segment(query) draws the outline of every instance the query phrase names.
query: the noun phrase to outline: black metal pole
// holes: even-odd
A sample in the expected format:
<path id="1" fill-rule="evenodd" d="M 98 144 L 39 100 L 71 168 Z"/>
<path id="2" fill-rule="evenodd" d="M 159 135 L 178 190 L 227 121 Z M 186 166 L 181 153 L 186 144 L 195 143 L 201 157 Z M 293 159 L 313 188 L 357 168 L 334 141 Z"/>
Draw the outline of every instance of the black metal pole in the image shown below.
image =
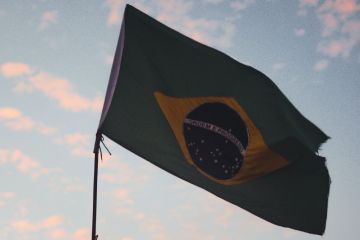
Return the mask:
<path id="1" fill-rule="evenodd" d="M 100 143 L 101 138 L 101 134 L 99 133 L 96 134 L 96 139 L 93 154 L 94 152 L 95 157 L 94 166 L 94 173 L 93 192 L 93 204 L 92 223 L 92 235 L 91 240 L 95 240 L 97 239 L 96 228 L 96 222 L 97 194 L 97 188 L 98 168 L 98 159 Z"/>

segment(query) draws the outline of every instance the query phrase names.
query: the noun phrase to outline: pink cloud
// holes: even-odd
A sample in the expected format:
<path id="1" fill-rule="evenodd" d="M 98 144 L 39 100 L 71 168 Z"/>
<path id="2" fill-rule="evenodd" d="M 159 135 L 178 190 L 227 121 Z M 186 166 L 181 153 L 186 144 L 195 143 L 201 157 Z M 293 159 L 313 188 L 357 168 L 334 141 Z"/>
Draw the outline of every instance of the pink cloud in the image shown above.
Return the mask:
<path id="1" fill-rule="evenodd" d="M 310 4 L 310 2 L 302 0 L 300 3 L 300 10 L 303 10 L 307 8 L 314 8 L 315 12 L 322 23 L 322 38 L 318 45 L 318 51 L 324 55 L 331 58 L 338 57 L 342 57 L 346 58 L 351 55 L 352 51 L 360 44 L 360 20 L 356 17 L 360 12 L 360 5 L 354 0 L 326 0 L 319 5 L 318 3 Z M 314 71 L 322 68 L 318 66 L 326 66 L 324 65 L 316 65 L 319 67 L 314 67 Z"/>
<path id="2" fill-rule="evenodd" d="M 285 65 L 286 64 L 279 62 L 281 63 L 276 63 L 272 65 L 272 69 L 275 71 L 279 71 L 283 69 L 284 69 Z"/>
<path id="3" fill-rule="evenodd" d="M 74 240 L 89 240 L 91 237 L 91 233 L 89 228 L 81 228 L 77 230 L 76 230 L 73 235 Z"/>
<path id="4" fill-rule="evenodd" d="M 121 240 L 135 240 L 131 237 L 126 236 L 126 237 L 121 238 Z"/>
<path id="5" fill-rule="evenodd" d="M 231 16 L 224 19 L 195 18 L 191 15 L 194 5 L 192 2 L 186 2 L 175 0 L 167 1 L 169 0 L 162 0 L 160 1 L 156 1 L 157 17 L 158 20 L 174 28 L 197 41 L 206 44 L 216 46 L 222 48 L 228 48 L 232 46 L 235 33 L 235 27 L 234 22 L 237 17 Z"/>
<path id="6" fill-rule="evenodd" d="M 100 174 L 100 178 L 110 183 L 113 183 L 120 184 L 132 182 L 134 184 L 141 184 L 147 181 L 149 177 L 150 171 L 144 172 L 140 175 L 132 168 L 130 166 L 119 159 L 117 159 L 113 156 L 110 157 L 108 154 L 103 154 L 103 160 L 100 165 L 102 169 L 102 173 Z"/>
<path id="7" fill-rule="evenodd" d="M 320 52 L 327 56 L 332 57 L 336 57 L 340 56 L 346 58 L 350 55 L 354 47 L 358 45 L 360 40 L 360 36 L 359 35 L 355 35 L 355 36 L 347 38 L 343 37 L 344 38 L 334 39 L 329 39 L 331 40 L 321 42 L 318 47 L 319 52 Z"/>
<path id="8" fill-rule="evenodd" d="M 112 65 L 114 57 L 113 55 L 107 55 L 105 58 L 105 63 L 108 65 Z"/>
<path id="9" fill-rule="evenodd" d="M 14 198 L 15 198 L 16 194 L 15 192 L 0 192 L 0 208 L 1 208 L 9 201 Z M 0 165 L 2 161 L 1 159 L 2 157 L 1 155 L 1 151 L 0 153 Z"/>
<path id="10" fill-rule="evenodd" d="M 54 99 L 58 102 L 60 106 L 66 109 L 77 112 L 89 108 L 90 102 L 85 98 L 80 96 L 74 92 L 71 85 L 69 81 L 62 79 L 53 77 L 48 74 L 44 73 L 40 73 L 36 75 L 31 77 L 30 76 L 30 81 L 35 88 L 46 95 L 50 98 Z"/>
<path id="11" fill-rule="evenodd" d="M 133 216 L 133 219 L 140 221 L 144 220 L 146 217 L 147 216 L 143 213 L 139 212 L 137 214 L 136 212 Z"/>
<path id="12" fill-rule="evenodd" d="M 151 239 L 155 239 L 162 240 L 171 239 L 167 234 L 166 229 L 163 223 L 158 218 L 148 215 L 145 214 L 145 213 L 134 210 L 131 208 L 119 207 L 116 212 L 123 216 L 127 216 L 129 220 L 130 219 L 135 220 L 138 225 L 142 228 L 148 232 L 150 240 Z M 200 239 L 200 237 L 198 238 L 192 238 L 195 239 Z"/>
<path id="13" fill-rule="evenodd" d="M 42 228 L 51 228 L 59 226 L 63 221 L 63 217 L 58 215 L 55 215 L 51 216 L 41 221 L 39 225 Z"/>
<path id="14" fill-rule="evenodd" d="M 36 225 L 26 220 L 20 220 L 12 222 L 12 226 L 14 229 L 16 231 L 20 233 L 33 232 L 37 231 L 37 229 L 38 229 Z"/>
<path id="15" fill-rule="evenodd" d="M 294 30 L 294 34 L 299 37 L 304 36 L 306 31 L 305 30 L 304 28 L 295 28 Z"/>
<path id="16" fill-rule="evenodd" d="M 353 42 L 358 42 L 360 38 L 360 20 L 350 20 L 345 23 L 342 29 L 342 32 L 346 34 L 348 34 L 350 40 L 355 41 Z"/>
<path id="17" fill-rule="evenodd" d="M 67 238 L 68 236 L 68 232 L 67 234 L 66 230 L 59 228 L 55 228 L 57 229 L 53 229 L 49 231 L 48 236 L 52 239 L 56 239 Z"/>
<path id="18" fill-rule="evenodd" d="M 317 62 L 316 63 L 314 66 L 314 70 L 318 72 L 321 71 L 325 70 L 328 66 L 329 65 L 329 61 L 327 59 L 323 59 L 321 60 L 320 60 Z"/>
<path id="19" fill-rule="evenodd" d="M 38 132 L 43 135 L 52 135 L 56 133 L 57 129 L 46 125 L 42 123 L 34 121 L 31 117 L 23 115 L 21 111 L 15 108 L 11 107 L 2 107 L 4 108 L 0 108 L 0 122 L 10 129 L 17 131 L 28 131 L 34 129 Z"/>
<path id="20" fill-rule="evenodd" d="M 117 213 L 123 216 L 125 216 L 125 215 L 130 219 L 136 220 L 139 225 L 140 223 L 140 227 L 145 229 L 149 234 L 150 239 L 155 239 L 162 240 L 171 239 L 167 235 L 165 226 L 163 224 L 158 218 L 147 215 L 142 212 L 138 212 L 130 208 L 128 208 L 121 207 L 117 209 Z"/>
<path id="21" fill-rule="evenodd" d="M 130 197 L 129 190 L 124 188 L 120 188 L 115 190 L 114 189 L 114 194 L 115 198 L 119 200 L 119 201 L 124 203 L 131 204 L 134 202 L 132 198 Z"/>
<path id="22" fill-rule="evenodd" d="M 157 219 L 153 218 L 149 218 L 145 223 L 145 229 L 149 232 L 150 236 L 154 239 L 165 240 L 170 238 L 167 236 L 165 227 L 161 221 Z"/>
<path id="23" fill-rule="evenodd" d="M 225 205 L 221 214 L 220 213 L 217 219 L 217 222 L 224 227 L 228 227 L 231 223 L 233 220 L 235 214 L 234 207 L 230 205 Z"/>
<path id="24" fill-rule="evenodd" d="M 78 132 L 74 132 L 76 133 L 67 134 L 63 136 L 56 136 L 53 140 L 54 143 L 59 145 L 63 145 L 64 144 L 68 145 L 71 149 L 70 151 L 71 155 L 88 158 L 90 159 L 93 158 L 92 147 L 92 143 L 94 143 L 90 140 L 95 140 L 91 138 L 89 134 L 80 133 Z M 103 154 L 103 159 L 107 159 L 108 158 L 107 154 Z"/>
<path id="25" fill-rule="evenodd" d="M 79 145 L 77 144 L 84 145 L 85 145 L 89 143 L 89 135 L 87 134 L 77 133 L 73 133 L 65 136 L 65 140 L 67 144 L 74 145 Z"/>
<path id="26" fill-rule="evenodd" d="M 118 178 L 119 177 L 113 174 L 101 174 L 100 176 L 101 180 L 111 183 L 113 183 L 117 182 Z"/>
<path id="27" fill-rule="evenodd" d="M 39 162 L 38 162 L 34 160 L 30 157 L 24 154 L 19 150 L 15 150 L 12 152 L 11 161 L 16 163 L 16 168 L 22 172 L 30 172 L 34 170 L 37 170 L 40 166 Z"/>
<path id="28" fill-rule="evenodd" d="M 57 129 L 53 127 L 50 127 L 46 125 L 41 123 L 37 123 L 37 126 L 36 127 L 40 134 L 41 133 L 43 135 L 48 135 L 46 136 L 54 135 L 57 131 Z"/>
<path id="29" fill-rule="evenodd" d="M 65 186 L 64 191 L 68 193 L 81 192 L 86 192 L 88 190 L 84 185 L 80 184 L 77 183 L 77 184 L 72 183 Z"/>
<path id="30" fill-rule="evenodd" d="M 10 199 L 15 197 L 16 195 L 16 193 L 14 192 L 0 192 L 0 198 L 6 199 Z"/>
<path id="31" fill-rule="evenodd" d="M 11 129 L 18 131 L 27 130 L 33 129 L 33 128 L 35 124 L 31 118 L 26 116 L 20 116 L 12 121 L 8 121 L 5 125 Z"/>
<path id="32" fill-rule="evenodd" d="M 93 156 L 93 154 L 90 148 L 79 147 L 76 147 L 72 148 L 70 153 L 75 156 L 84 157 L 91 159 Z"/>
<path id="33" fill-rule="evenodd" d="M 237 16 L 230 16 L 224 19 L 209 19 L 193 17 L 190 13 L 194 6 L 194 3 L 190 1 L 172 0 L 152 0 L 146 5 L 140 2 L 136 2 L 135 6 L 147 13 L 153 16 L 158 20 L 179 31 L 199 42 L 223 48 L 228 48 L 232 46 L 235 32 L 235 26 L 234 22 Z M 120 23 L 124 4 L 122 0 L 108 0 L 107 5 L 111 8 L 108 17 L 108 24 L 110 25 Z M 247 6 L 251 4 L 254 0 L 240 1 Z"/>
<path id="34" fill-rule="evenodd" d="M 204 28 L 202 29 L 212 30 L 216 30 L 219 26 L 219 22 L 214 20 L 211 20 L 203 18 L 198 18 L 200 19 L 188 19 L 184 21 L 184 24 L 185 28 L 189 29 Z"/>
<path id="35" fill-rule="evenodd" d="M 16 232 L 27 236 L 28 234 L 43 231 L 47 232 L 50 237 L 55 239 L 65 237 L 66 233 L 64 229 L 59 229 L 58 226 L 62 224 L 63 219 L 61 216 L 57 215 L 53 215 L 39 221 L 30 221 L 26 219 L 16 220 L 11 223 L 11 226 L 14 230 Z"/>
<path id="36" fill-rule="evenodd" d="M 76 177 L 67 177 L 63 175 L 57 176 L 59 177 L 49 179 L 47 186 L 54 191 L 59 192 L 65 193 L 84 192 L 88 190 L 87 186 L 84 186 L 83 182 Z"/>
<path id="37" fill-rule="evenodd" d="M 24 93 L 24 92 L 28 93 L 32 92 L 33 88 L 32 85 L 25 81 L 22 81 L 17 83 L 14 90 L 19 93 Z"/>
<path id="38" fill-rule="evenodd" d="M 222 3 L 224 0 L 202 0 L 204 3 L 217 5 L 218 4 Z"/>
<path id="39" fill-rule="evenodd" d="M 46 11 L 42 14 L 41 19 L 41 21 L 39 25 L 39 30 L 44 30 L 50 26 L 52 24 L 56 23 L 58 18 L 58 12 L 56 10 L 52 10 L 50 11 Z"/>
<path id="40" fill-rule="evenodd" d="M 0 164 L 4 164 L 8 162 L 9 155 L 9 151 L 5 149 L 1 149 L 0 147 Z"/>
<path id="41" fill-rule="evenodd" d="M 9 62 L 1 65 L 0 71 L 3 76 L 8 77 L 14 77 L 24 75 L 28 75 L 32 73 L 32 70 L 30 66 L 26 64 L 13 62 Z"/>
<path id="42" fill-rule="evenodd" d="M 320 17 L 322 20 L 324 27 L 323 32 L 323 36 L 329 36 L 336 30 L 338 23 L 337 23 L 338 21 L 335 16 L 331 13 L 328 13 L 321 16 Z"/>
<path id="43" fill-rule="evenodd" d="M 357 10 L 359 10 L 359 6 L 357 4 L 355 0 L 336 0 L 335 3 L 335 7 L 338 12 L 344 14 L 349 14 L 355 12 Z"/>
<path id="44" fill-rule="evenodd" d="M 70 153 L 75 156 L 85 157 L 89 159 L 93 157 L 93 154 L 91 148 L 90 136 L 88 134 L 78 133 L 70 133 L 72 134 L 68 134 L 63 137 L 58 137 L 54 139 L 55 143 L 58 144 L 65 144 L 70 145 L 71 149 Z"/>
<path id="45" fill-rule="evenodd" d="M 57 16 L 57 11 L 53 10 L 51 11 L 47 11 L 42 14 L 42 18 L 40 18 L 44 21 L 49 22 L 54 22 L 52 23 L 56 22 Z"/>
<path id="46" fill-rule="evenodd" d="M 343 38 L 344 39 L 341 39 L 331 40 L 327 42 L 323 42 L 319 44 L 318 50 L 324 54 L 325 55 L 331 57 L 337 57 L 339 56 L 348 57 L 353 46 L 353 42 L 349 41 L 348 40 Z"/>
<path id="47" fill-rule="evenodd" d="M 94 112 L 101 112 L 103 106 L 104 100 L 104 98 L 99 96 L 95 97 L 94 99 L 90 100 L 91 102 L 90 107 L 91 105 L 90 110 Z"/>
<path id="48" fill-rule="evenodd" d="M 86 110 L 90 110 L 96 112 L 100 112 L 102 105 L 102 101 L 99 97 L 94 99 L 94 100 L 81 96 L 74 91 L 73 87 L 69 81 L 65 79 L 54 77 L 46 73 L 42 72 L 28 78 L 30 82 L 34 88 L 41 92 L 50 98 L 56 100 L 60 106 L 65 109 L 70 111 L 77 112 Z"/>
<path id="49" fill-rule="evenodd" d="M 300 0 L 300 6 L 316 6 L 318 4 L 319 0 Z"/>
<path id="50" fill-rule="evenodd" d="M 125 1 L 123 0 L 107 0 L 106 3 L 110 9 L 110 12 L 107 19 L 107 23 L 108 25 L 112 25 L 120 23 L 121 19 L 120 19 L 122 15 L 121 11 L 124 7 L 125 5 Z"/>
<path id="51" fill-rule="evenodd" d="M 20 93 L 27 92 L 32 92 L 34 89 L 42 93 L 51 99 L 55 100 L 61 107 L 67 110 L 75 112 L 84 111 L 100 112 L 102 110 L 103 102 L 103 97 L 98 96 L 92 99 L 82 96 L 75 91 L 73 86 L 70 81 L 66 79 L 55 77 L 45 72 L 38 72 L 33 74 L 34 70 L 28 65 L 23 63 L 15 63 L 9 62 L 1 65 L 1 74 L 7 78 L 23 75 L 27 75 L 27 80 L 18 82 L 15 87 L 15 91 Z"/>
<path id="52" fill-rule="evenodd" d="M 318 12 L 327 11 L 334 9 L 334 1 L 332 0 L 325 0 L 319 7 L 317 10 Z"/>
<path id="53" fill-rule="evenodd" d="M 48 174 L 51 170 L 42 166 L 38 161 L 25 154 L 20 150 L 16 149 L 12 150 L 4 149 L 0 149 L 0 164 L 11 164 L 15 166 L 15 167 L 19 172 L 28 174 L 32 177 L 36 178 L 42 175 Z"/>
<path id="54" fill-rule="evenodd" d="M 230 7 L 235 10 L 238 11 L 244 10 L 248 8 L 249 6 L 254 4 L 255 2 L 255 0 L 235 0 L 237 1 L 233 1 L 230 3 Z"/>
<path id="55" fill-rule="evenodd" d="M 0 120 L 4 120 L 15 119 L 21 117 L 22 114 L 21 113 L 18 109 L 10 107 L 6 107 L 4 108 L 0 108 Z"/>

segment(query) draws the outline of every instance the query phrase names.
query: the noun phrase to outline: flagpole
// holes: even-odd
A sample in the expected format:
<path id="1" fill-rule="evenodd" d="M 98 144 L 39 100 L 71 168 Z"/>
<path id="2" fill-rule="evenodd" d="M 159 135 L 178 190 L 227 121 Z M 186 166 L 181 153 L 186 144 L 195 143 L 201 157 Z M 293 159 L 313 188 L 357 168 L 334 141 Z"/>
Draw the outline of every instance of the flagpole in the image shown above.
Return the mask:
<path id="1" fill-rule="evenodd" d="M 97 198 L 97 188 L 98 168 L 98 158 L 100 145 L 101 137 L 101 133 L 97 133 L 96 135 L 96 139 L 93 152 L 95 156 L 94 165 L 94 171 L 93 190 L 93 203 L 92 222 L 92 235 L 91 240 L 97 240 L 96 229 L 96 218 Z"/>

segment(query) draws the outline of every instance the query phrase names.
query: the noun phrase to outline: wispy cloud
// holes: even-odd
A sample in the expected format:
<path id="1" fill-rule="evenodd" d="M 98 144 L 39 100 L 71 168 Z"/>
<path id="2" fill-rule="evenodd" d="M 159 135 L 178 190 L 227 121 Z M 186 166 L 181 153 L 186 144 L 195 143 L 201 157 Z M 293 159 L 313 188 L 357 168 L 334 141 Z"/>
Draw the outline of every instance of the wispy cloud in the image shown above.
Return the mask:
<path id="1" fill-rule="evenodd" d="M 46 229 L 50 229 L 59 226 L 63 221 L 63 217 L 58 215 L 53 215 L 48 217 L 37 222 L 32 222 L 28 220 L 24 219 L 17 220 L 13 221 L 11 225 L 16 232 L 25 233 L 30 232 L 34 232 Z"/>
<path id="2" fill-rule="evenodd" d="M 47 218 L 42 220 L 39 225 L 42 228 L 51 228 L 59 226 L 63 221 L 63 217 L 58 215 L 54 215 L 52 216 L 51 216 Z"/>
<path id="3" fill-rule="evenodd" d="M 17 171 L 27 174 L 34 178 L 50 173 L 52 170 L 48 168 L 43 167 L 40 163 L 40 162 L 23 153 L 21 150 L 17 149 L 0 149 L 0 165 L 5 164 L 10 164 L 14 166 Z"/>
<path id="4" fill-rule="evenodd" d="M 311 6 L 316 6 L 318 4 L 319 0 L 301 0 L 299 1 L 300 3 L 300 7 Z"/>
<path id="5" fill-rule="evenodd" d="M 120 202 L 128 204 L 133 204 L 134 201 L 133 201 L 132 197 L 131 197 L 128 189 L 124 188 L 117 188 L 119 189 L 115 189 L 113 193 L 114 197 L 118 200 L 120 200 Z"/>
<path id="6" fill-rule="evenodd" d="M 1 208 L 6 205 L 6 203 L 10 201 L 14 198 L 15 198 L 16 194 L 15 192 L 0 192 L 0 208 Z M 0 159 L 0 163 L 1 165 L 1 161 Z M 1 155 L 0 158 L 1 160 Z"/>
<path id="7" fill-rule="evenodd" d="M 19 93 L 27 92 L 31 92 L 35 90 L 56 101 L 60 107 L 66 110 L 74 112 L 86 111 L 97 112 L 101 111 L 103 103 L 103 98 L 99 96 L 92 98 L 85 97 L 81 95 L 74 90 L 74 87 L 69 80 L 55 76 L 43 71 L 35 71 L 35 69 L 28 65 L 23 63 L 17 63 L 9 62 L 1 65 L 1 74 L 7 78 L 24 75 L 26 76 L 26 80 L 21 81 L 16 84 L 15 91 Z"/>
<path id="8" fill-rule="evenodd" d="M 11 199 L 15 197 L 16 195 L 16 193 L 14 192 L 0 192 L 0 198 L 3 199 Z"/>
<path id="9" fill-rule="evenodd" d="M 19 233 L 32 232 L 37 231 L 38 228 L 37 228 L 36 224 L 34 224 L 31 222 L 27 220 L 17 220 L 12 223 L 12 226 L 15 231 Z"/>
<path id="10" fill-rule="evenodd" d="M 320 3 L 319 1 L 313 0 L 300 0 L 300 11 L 306 12 L 310 9 L 314 10 L 322 25 L 322 38 L 318 45 L 318 51 L 325 56 L 331 58 L 340 57 L 347 58 L 360 42 L 360 21 L 359 17 L 360 9 L 360 5 L 354 0 L 326 0 Z"/>
<path id="11" fill-rule="evenodd" d="M 255 3 L 255 0 L 238 0 L 230 2 L 230 7 L 233 9 L 237 11 L 241 11 L 247 9 L 247 8 Z"/>
<path id="12" fill-rule="evenodd" d="M 304 28 L 295 28 L 294 30 L 294 34 L 299 37 L 300 37 L 304 36 L 306 31 L 305 30 Z"/>
<path id="13" fill-rule="evenodd" d="M 39 91 L 44 94 L 51 99 L 56 100 L 60 107 L 70 111 L 77 112 L 81 111 L 88 110 L 95 112 L 100 112 L 102 105 L 102 98 L 98 97 L 91 99 L 82 96 L 75 92 L 72 85 L 68 80 L 61 78 L 55 77 L 49 74 L 44 72 L 39 73 L 30 77 L 29 80 L 32 86 Z"/>
<path id="14" fill-rule="evenodd" d="M 39 234 L 44 235 L 44 234 L 50 239 L 60 239 L 83 240 L 88 240 L 90 237 L 90 228 L 79 228 L 72 231 L 67 230 L 63 227 L 64 223 L 64 217 L 60 215 L 51 215 L 51 216 L 41 219 L 37 221 L 31 221 L 27 219 L 18 219 L 11 222 L 10 225 L 12 232 L 19 236 L 28 238 Z M 26 239 L 22 238 L 20 239 Z"/>
<path id="15" fill-rule="evenodd" d="M 43 12 L 42 16 L 41 17 L 41 21 L 38 28 L 41 31 L 46 29 L 52 24 L 57 23 L 58 16 L 58 12 L 55 10 L 49 10 L 51 11 L 47 11 Z"/>
<path id="16" fill-rule="evenodd" d="M 45 236 L 49 239 L 59 239 L 82 240 L 86 240 L 90 239 L 91 232 L 89 228 L 79 228 L 72 231 L 69 230 L 64 227 L 64 220 L 63 216 L 59 215 L 53 215 L 46 218 L 34 221 L 27 219 L 20 219 L 14 220 L 10 222 L 10 228 L 13 236 L 19 236 L 19 239 L 37 239 L 40 235 Z"/>
<path id="17" fill-rule="evenodd" d="M 56 229 L 51 229 L 48 233 L 49 238 L 52 239 L 63 239 L 68 237 L 68 233 L 65 229 L 59 228 L 54 228 Z"/>
<path id="18" fill-rule="evenodd" d="M 169 236 L 167 236 L 166 229 L 163 223 L 159 220 L 155 218 L 149 218 L 145 224 L 145 229 L 149 232 L 150 236 L 154 239 L 164 240 L 169 239 Z"/>
<path id="19" fill-rule="evenodd" d="M 21 113 L 18 109 L 9 107 L 5 107 L 7 108 L 0 108 L 0 120 L 8 120 L 15 119 L 21 117 L 22 114 Z"/>
<path id="20" fill-rule="evenodd" d="M 89 228 L 81 228 L 77 230 L 73 233 L 73 236 L 74 240 L 86 240 L 90 239 L 91 232 Z"/>
<path id="21" fill-rule="evenodd" d="M 151 0 L 149 3 L 145 4 L 140 0 L 132 3 L 141 10 L 153 16 L 158 20 L 179 31 L 199 42 L 223 48 L 228 48 L 232 46 L 235 33 L 235 25 L 236 15 L 224 19 L 212 18 L 202 18 L 194 17 L 191 13 L 194 9 L 194 3 L 191 1 L 169 0 Z M 121 20 L 122 14 L 125 4 L 123 0 L 108 0 L 107 5 L 110 9 L 107 24 L 112 25 L 119 24 Z M 248 0 L 241 3 L 248 6 L 254 1 Z M 211 1 L 212 3 L 217 4 L 222 1 Z"/>
<path id="22" fill-rule="evenodd" d="M 327 69 L 328 65 L 329 65 L 329 61 L 326 59 L 322 59 L 315 63 L 314 68 L 315 71 L 319 72 L 324 70 Z"/>
<path id="23" fill-rule="evenodd" d="M 223 0 L 202 0 L 204 3 L 209 4 L 215 4 L 216 5 L 221 3 L 225 1 Z"/>
<path id="24" fill-rule="evenodd" d="M 236 17 L 229 17 L 224 19 L 208 18 L 197 18 L 192 16 L 191 12 L 194 8 L 193 2 L 184 2 L 175 0 L 167 1 L 163 0 L 161 1 L 157 1 L 157 7 L 158 11 L 154 14 L 158 20 L 174 28 L 197 41 L 206 44 L 223 48 L 228 48 L 232 46 L 235 33 L 235 23 Z"/>
<path id="25" fill-rule="evenodd" d="M 138 224 L 140 228 L 145 230 L 151 239 L 163 240 L 170 239 L 166 230 L 166 228 L 163 222 L 158 218 L 133 209 L 131 208 L 127 208 L 121 207 L 123 208 L 118 208 L 116 212 L 117 213 L 123 216 L 128 216 L 129 220 L 133 220 L 135 224 Z"/>
<path id="26" fill-rule="evenodd" d="M 109 183 L 116 184 L 120 184 L 127 183 L 131 182 L 133 184 L 137 184 L 146 182 L 149 179 L 150 171 L 144 172 L 140 176 L 135 169 L 131 167 L 123 161 L 120 160 L 113 156 L 110 159 L 110 156 L 106 154 L 103 154 L 103 160 L 100 166 L 102 168 L 102 172 L 99 177 L 100 179 Z"/>
<path id="27" fill-rule="evenodd" d="M 276 63 L 272 65 L 272 70 L 276 71 L 280 71 L 280 70 L 284 69 L 285 65 L 286 64 L 279 62 L 281 63 Z"/>
<path id="28" fill-rule="evenodd" d="M 90 136 L 88 134 L 78 133 L 73 133 L 65 136 L 65 140 L 67 144 L 74 145 L 85 145 L 89 144 Z"/>
<path id="29" fill-rule="evenodd" d="M 4 124 L 7 127 L 11 129 L 19 131 L 24 130 L 30 130 L 34 128 L 35 124 L 33 120 L 29 117 L 28 116 L 24 116 L 18 109 L 10 107 L 2 107 L 4 108 L 0 108 L 0 122 Z"/>
<path id="30" fill-rule="evenodd" d="M 127 236 L 122 238 L 120 239 L 122 240 L 135 240 L 131 237 Z"/>
<path id="31" fill-rule="evenodd" d="M 109 65 L 112 65 L 114 57 L 113 55 L 107 55 L 105 58 L 105 63 Z"/>
<path id="32" fill-rule="evenodd" d="M 19 109 L 11 107 L 0 107 L 0 123 L 2 123 L 7 127 L 13 130 L 18 131 L 29 131 L 34 129 L 39 133 L 43 135 L 54 135 L 57 131 L 57 129 L 53 127 L 48 126 L 43 123 L 35 121 L 30 117 L 23 114 Z"/>
<path id="33" fill-rule="evenodd" d="M 89 134 L 82 133 L 78 132 L 74 132 L 74 133 L 67 134 L 62 136 L 58 136 L 54 139 L 54 143 L 59 144 L 65 144 L 71 147 L 71 149 L 70 153 L 75 156 L 85 157 L 90 158 L 94 155 L 93 154 L 91 150 L 91 143 L 93 143 L 89 140 L 92 140 Z"/>
<path id="34" fill-rule="evenodd" d="M 85 192 L 88 190 L 87 185 L 77 176 L 68 176 L 66 172 L 62 170 L 58 170 L 55 174 L 51 174 L 47 179 L 46 184 L 49 190 L 50 188 L 52 192 L 65 193 Z"/>
<path id="35" fill-rule="evenodd" d="M 126 3 L 124 0 L 107 0 L 106 3 L 107 5 L 110 9 L 110 11 L 108 15 L 107 22 L 108 25 L 114 25 L 118 24 L 121 20 L 122 15 L 121 10 L 123 10 L 124 7 Z"/>
<path id="36" fill-rule="evenodd" d="M 91 150 L 91 139 L 90 135 L 85 133 L 75 132 L 67 134 L 61 134 L 59 130 L 56 128 L 37 121 L 30 117 L 23 114 L 19 109 L 12 107 L 0 107 L 0 124 L 4 125 L 5 127 L 15 131 L 19 131 L 36 132 L 42 135 L 46 136 L 51 137 L 53 143 L 60 145 L 67 144 L 70 148 L 70 153 L 75 156 L 78 156 L 90 158 L 94 155 Z"/>
<path id="37" fill-rule="evenodd" d="M 32 70 L 30 66 L 26 64 L 22 63 L 12 62 L 8 62 L 3 64 L 2 64 L 0 68 L 1 72 L 2 75 L 6 77 L 13 77 L 25 75 L 28 75 L 32 73 Z"/>
<path id="38" fill-rule="evenodd" d="M 320 17 L 323 24 L 323 30 L 322 35 L 325 37 L 332 35 L 332 33 L 336 30 L 338 26 L 338 22 L 334 14 L 331 13 L 327 13 L 320 16 Z"/>

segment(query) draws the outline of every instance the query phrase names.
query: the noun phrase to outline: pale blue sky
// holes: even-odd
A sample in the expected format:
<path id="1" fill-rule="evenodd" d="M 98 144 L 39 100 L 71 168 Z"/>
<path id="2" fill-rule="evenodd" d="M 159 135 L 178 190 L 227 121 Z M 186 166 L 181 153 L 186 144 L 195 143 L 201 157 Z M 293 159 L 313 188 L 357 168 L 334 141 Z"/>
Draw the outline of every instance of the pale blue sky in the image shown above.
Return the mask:
<path id="1" fill-rule="evenodd" d="M 119 31 L 120 24 L 125 3 L 130 3 L 173 28 L 226 53 L 239 61 L 252 66 L 267 74 L 303 114 L 332 138 L 323 146 L 320 154 L 326 157 L 332 181 L 330 192 L 327 228 L 323 237 L 312 235 L 273 225 L 159 169 L 107 139 L 106 143 L 114 156 L 106 156 L 99 169 L 98 224 L 99 240 L 112 239 L 128 240 L 167 239 L 296 239 L 356 240 L 360 234 L 359 222 L 360 210 L 359 149 L 360 123 L 360 2 L 351 0 L 307 0 L 291 1 L 269 0 L 163 0 L 53 1 L 49 0 L 17 1 L 0 0 L 0 238 L 9 240 L 64 239 L 80 240 L 89 238 L 91 223 L 93 162 L 92 149 Z"/>

